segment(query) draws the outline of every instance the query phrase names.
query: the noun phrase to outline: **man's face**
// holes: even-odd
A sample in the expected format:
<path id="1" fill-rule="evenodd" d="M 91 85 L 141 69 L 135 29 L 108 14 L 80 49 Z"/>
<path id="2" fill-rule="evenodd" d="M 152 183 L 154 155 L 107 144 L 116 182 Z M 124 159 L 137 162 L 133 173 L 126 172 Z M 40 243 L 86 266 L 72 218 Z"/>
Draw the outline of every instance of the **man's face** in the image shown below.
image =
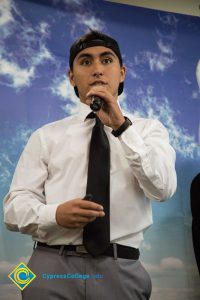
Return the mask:
<path id="1" fill-rule="evenodd" d="M 109 48 L 101 46 L 96 46 L 87 48 L 78 53 L 74 60 L 73 65 L 73 70 L 70 70 L 68 74 L 70 82 L 73 86 L 77 86 L 81 102 L 85 103 L 86 99 L 86 95 L 92 88 L 96 86 L 100 86 L 106 89 L 117 99 L 118 95 L 118 89 L 120 82 L 124 81 L 126 72 L 125 67 L 121 67 L 117 55 Z"/>

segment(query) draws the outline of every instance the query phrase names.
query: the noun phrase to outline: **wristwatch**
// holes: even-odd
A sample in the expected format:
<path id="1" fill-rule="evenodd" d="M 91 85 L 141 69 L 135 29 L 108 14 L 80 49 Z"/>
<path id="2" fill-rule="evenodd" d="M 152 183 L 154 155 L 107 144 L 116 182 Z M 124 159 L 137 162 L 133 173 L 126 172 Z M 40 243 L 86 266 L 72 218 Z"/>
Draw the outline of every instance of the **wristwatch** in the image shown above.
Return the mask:
<path id="1" fill-rule="evenodd" d="M 112 130 L 112 132 L 111 132 L 115 137 L 119 137 L 128 127 L 132 125 L 132 123 L 130 119 L 128 117 L 124 116 L 125 120 L 123 124 L 116 130 Z"/>

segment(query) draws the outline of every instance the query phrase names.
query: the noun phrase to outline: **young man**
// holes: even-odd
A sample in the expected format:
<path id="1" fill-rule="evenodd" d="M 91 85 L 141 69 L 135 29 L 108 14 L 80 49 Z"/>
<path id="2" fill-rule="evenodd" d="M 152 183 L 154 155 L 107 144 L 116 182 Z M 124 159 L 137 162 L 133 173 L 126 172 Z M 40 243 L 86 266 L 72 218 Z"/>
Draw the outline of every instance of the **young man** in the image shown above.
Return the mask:
<path id="1" fill-rule="evenodd" d="M 151 292 L 151 281 L 148 274 L 139 261 L 139 248 L 143 238 L 143 232 L 152 224 L 151 199 L 161 201 L 172 196 L 176 189 L 175 152 L 169 144 L 167 131 L 159 121 L 136 118 L 131 121 L 123 115 L 118 103 L 118 95 L 122 93 L 126 70 L 123 65 L 119 46 L 113 38 L 95 31 L 91 31 L 76 41 L 70 48 L 70 68 L 68 76 L 80 101 L 78 114 L 44 126 L 33 133 L 23 152 L 16 169 L 10 190 L 4 201 L 5 223 L 9 229 L 32 235 L 33 240 L 37 242 L 28 265 L 38 277 L 22 292 L 23 300 L 42 299 L 54 300 L 111 299 L 144 300 L 149 299 Z M 43 274 L 71 274 L 71 279 L 54 278 L 50 281 L 45 280 Z M 101 108 L 94 115 L 89 105 L 100 98 Z M 81 273 L 91 277 L 86 280 L 80 280 Z"/>

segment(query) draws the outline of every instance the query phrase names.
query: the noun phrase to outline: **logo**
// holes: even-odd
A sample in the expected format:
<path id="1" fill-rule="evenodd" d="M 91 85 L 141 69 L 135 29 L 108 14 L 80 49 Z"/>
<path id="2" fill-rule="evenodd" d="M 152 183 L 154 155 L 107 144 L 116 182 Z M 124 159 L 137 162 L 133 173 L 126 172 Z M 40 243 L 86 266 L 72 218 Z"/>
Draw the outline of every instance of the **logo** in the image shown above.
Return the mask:
<path id="1" fill-rule="evenodd" d="M 33 280 L 37 277 L 36 276 L 23 262 L 20 262 L 15 268 L 8 276 L 15 284 L 20 290 L 24 290 L 31 282 Z"/>

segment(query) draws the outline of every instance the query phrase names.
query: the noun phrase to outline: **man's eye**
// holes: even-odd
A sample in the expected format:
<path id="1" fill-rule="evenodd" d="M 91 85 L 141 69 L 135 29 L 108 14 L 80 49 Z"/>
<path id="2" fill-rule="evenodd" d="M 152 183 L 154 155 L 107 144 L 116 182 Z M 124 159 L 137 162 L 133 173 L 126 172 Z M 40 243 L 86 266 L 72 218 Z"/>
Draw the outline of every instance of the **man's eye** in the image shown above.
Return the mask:
<path id="1" fill-rule="evenodd" d="M 110 58 L 105 58 L 104 60 L 103 58 L 103 63 L 106 64 L 110 64 L 112 61 L 112 59 Z"/>
<path id="2" fill-rule="evenodd" d="M 81 65 L 90 65 L 91 63 L 91 61 L 89 60 L 83 60 L 81 63 Z"/>

